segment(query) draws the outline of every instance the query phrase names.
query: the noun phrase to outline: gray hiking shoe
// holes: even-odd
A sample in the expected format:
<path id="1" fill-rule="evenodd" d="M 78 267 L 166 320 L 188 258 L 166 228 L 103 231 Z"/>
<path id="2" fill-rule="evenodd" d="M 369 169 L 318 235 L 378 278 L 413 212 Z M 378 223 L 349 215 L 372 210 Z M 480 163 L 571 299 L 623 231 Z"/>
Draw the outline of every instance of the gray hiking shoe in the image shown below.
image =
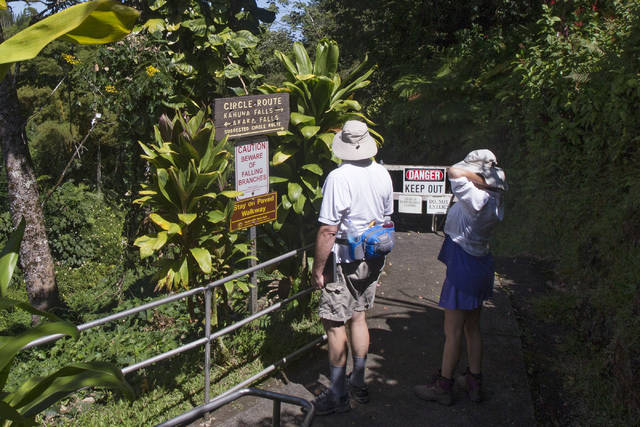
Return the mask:
<path id="1" fill-rule="evenodd" d="M 415 394 L 420 398 L 427 401 L 434 401 L 440 404 L 447 406 L 451 405 L 453 402 L 453 396 L 452 392 L 453 384 L 453 380 L 445 378 L 438 374 L 433 376 L 432 380 L 427 385 L 418 385 L 414 387 Z"/>
<path id="2" fill-rule="evenodd" d="M 351 374 L 348 374 L 346 380 L 348 393 L 352 399 L 361 404 L 367 404 L 370 400 L 369 395 L 368 386 L 365 385 L 361 387 L 351 383 Z"/>
<path id="3" fill-rule="evenodd" d="M 473 402 L 478 403 L 483 400 L 482 387 L 482 374 L 474 374 L 470 372 L 468 367 L 465 372 L 456 378 L 456 385 L 462 389 L 465 390 L 469 398 Z"/>
<path id="4" fill-rule="evenodd" d="M 338 398 L 331 393 L 329 389 L 326 389 L 311 402 L 315 408 L 315 415 L 319 416 L 332 414 L 333 413 L 342 413 L 351 410 L 349 396 L 348 394 Z"/>

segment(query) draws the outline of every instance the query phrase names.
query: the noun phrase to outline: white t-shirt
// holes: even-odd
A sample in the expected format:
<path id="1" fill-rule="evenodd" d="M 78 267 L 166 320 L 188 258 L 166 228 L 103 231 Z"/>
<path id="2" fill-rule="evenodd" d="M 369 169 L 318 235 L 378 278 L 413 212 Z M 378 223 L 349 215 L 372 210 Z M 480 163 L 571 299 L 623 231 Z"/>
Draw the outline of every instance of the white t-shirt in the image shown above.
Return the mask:
<path id="1" fill-rule="evenodd" d="M 468 253 L 474 256 L 481 256 L 489 254 L 489 239 L 493 229 L 504 216 L 504 210 L 501 192 L 483 190 L 478 188 L 466 177 L 450 178 L 452 192 L 458 200 L 448 211 L 444 231 L 452 240 L 458 244 Z"/>
<path id="2" fill-rule="evenodd" d="M 393 214 L 393 190 L 391 178 L 387 170 L 381 165 L 373 161 L 366 160 L 355 162 L 345 161 L 328 175 L 323 186 L 323 198 L 318 221 L 324 224 L 333 225 L 339 225 L 337 237 L 345 239 L 349 220 L 354 225 L 359 234 L 365 231 L 371 222 L 382 223 L 385 216 Z M 337 262 L 351 262 L 346 245 L 340 245 L 336 244 L 333 249 L 337 256 Z"/>

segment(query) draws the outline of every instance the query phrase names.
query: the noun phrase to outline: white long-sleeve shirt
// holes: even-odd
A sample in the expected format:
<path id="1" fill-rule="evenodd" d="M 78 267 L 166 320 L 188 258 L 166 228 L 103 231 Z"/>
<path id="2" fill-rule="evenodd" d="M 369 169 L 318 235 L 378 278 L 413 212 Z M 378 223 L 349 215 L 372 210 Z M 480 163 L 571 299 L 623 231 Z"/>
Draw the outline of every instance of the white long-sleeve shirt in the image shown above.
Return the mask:
<path id="1" fill-rule="evenodd" d="M 504 210 L 501 192 L 478 189 L 467 177 L 449 178 L 452 192 L 459 201 L 451 207 L 447 215 L 444 231 L 454 242 L 458 244 L 469 254 L 475 256 L 481 256 L 489 254 L 489 240 L 492 230 L 504 218 Z"/>

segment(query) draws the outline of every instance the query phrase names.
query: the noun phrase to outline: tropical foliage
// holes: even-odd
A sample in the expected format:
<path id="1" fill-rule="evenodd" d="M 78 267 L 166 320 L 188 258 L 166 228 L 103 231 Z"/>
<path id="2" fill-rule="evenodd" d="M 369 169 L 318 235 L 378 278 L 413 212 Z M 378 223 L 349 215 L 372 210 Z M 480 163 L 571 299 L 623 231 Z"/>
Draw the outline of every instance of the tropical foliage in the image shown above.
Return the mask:
<path id="1" fill-rule="evenodd" d="M 272 229 L 277 232 L 278 249 L 304 246 L 311 242 L 321 202 L 324 177 L 340 162 L 332 155 L 331 148 L 333 137 L 347 119 L 358 119 L 373 124 L 361 111 L 361 104 L 353 99 L 354 92 L 368 85 L 368 78 L 374 71 L 373 67 L 367 69 L 366 57 L 356 69 L 343 79 L 338 72 L 339 49 L 336 41 L 324 40 L 317 44 L 313 63 L 301 42 L 294 43 L 292 58 L 277 50 L 275 54 L 287 71 L 287 79 L 279 86 L 265 84 L 259 88 L 262 93 L 289 92 L 290 96 L 291 113 L 289 130 L 271 138 L 274 147 L 271 162 L 272 169 L 270 182 L 282 197 L 278 207 L 278 218 Z M 297 271 L 291 265 L 286 272 L 288 276 L 293 276 Z M 381 144 L 383 138 L 375 131 L 371 130 Z"/>
<path id="2" fill-rule="evenodd" d="M 8 377 L 15 358 L 24 346 L 40 338 L 53 334 L 67 335 L 77 339 L 80 332 L 74 325 L 51 314 L 35 309 L 27 303 L 7 298 L 8 287 L 18 260 L 18 251 L 25 226 L 23 219 L 19 226 L 10 236 L 6 246 L 0 255 L 0 309 L 4 312 L 19 309 L 48 320 L 15 336 L 0 336 L 0 421 L 3 426 L 16 425 L 36 425 L 35 416 L 62 398 L 82 388 L 99 386 L 119 390 L 132 400 L 134 393 L 118 368 L 110 364 L 99 362 L 78 363 L 60 368 L 55 372 L 44 377 L 34 377 L 22 383 L 16 390 L 10 391 L 5 389 Z"/>
<path id="3" fill-rule="evenodd" d="M 238 242 L 238 233 L 227 232 L 229 219 L 233 209 L 233 201 L 240 193 L 229 189 L 230 157 L 226 137 L 219 142 L 215 141 L 214 127 L 206 110 L 200 110 L 191 118 L 178 111 L 172 120 L 163 115 L 155 129 L 155 142 L 149 145 L 139 143 L 144 152 L 143 158 L 148 161 L 152 169 L 151 183 L 143 185 L 136 203 L 150 208 L 151 212 L 147 217 L 156 225 L 158 232 L 140 237 L 133 243 L 140 248 L 140 255 L 143 259 L 161 251 L 156 289 L 186 289 L 205 278 L 221 278 L 233 272 L 236 262 L 241 261 L 248 251 L 248 244 Z"/>

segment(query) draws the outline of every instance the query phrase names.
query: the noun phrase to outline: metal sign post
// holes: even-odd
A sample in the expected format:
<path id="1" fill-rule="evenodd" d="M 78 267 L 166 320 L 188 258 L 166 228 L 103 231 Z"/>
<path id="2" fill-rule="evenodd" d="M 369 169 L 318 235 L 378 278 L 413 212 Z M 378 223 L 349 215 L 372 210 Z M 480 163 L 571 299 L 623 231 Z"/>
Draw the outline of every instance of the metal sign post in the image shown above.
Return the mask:
<path id="1" fill-rule="evenodd" d="M 236 190 L 245 193 L 238 197 L 238 203 L 242 202 L 237 210 L 234 204 L 234 212 L 230 227 L 231 231 L 249 227 L 251 253 L 250 268 L 256 265 L 257 246 L 255 225 L 275 220 L 277 204 L 277 193 L 272 193 L 260 198 L 269 191 L 269 169 L 268 138 L 255 136 L 287 130 L 289 125 L 289 93 L 277 93 L 264 95 L 250 95 L 238 97 L 215 99 L 214 112 L 215 140 L 221 140 L 226 136 L 230 139 L 241 138 L 235 146 L 236 174 Z M 249 307 L 251 315 L 257 311 L 257 277 L 254 271 L 251 276 Z"/>

